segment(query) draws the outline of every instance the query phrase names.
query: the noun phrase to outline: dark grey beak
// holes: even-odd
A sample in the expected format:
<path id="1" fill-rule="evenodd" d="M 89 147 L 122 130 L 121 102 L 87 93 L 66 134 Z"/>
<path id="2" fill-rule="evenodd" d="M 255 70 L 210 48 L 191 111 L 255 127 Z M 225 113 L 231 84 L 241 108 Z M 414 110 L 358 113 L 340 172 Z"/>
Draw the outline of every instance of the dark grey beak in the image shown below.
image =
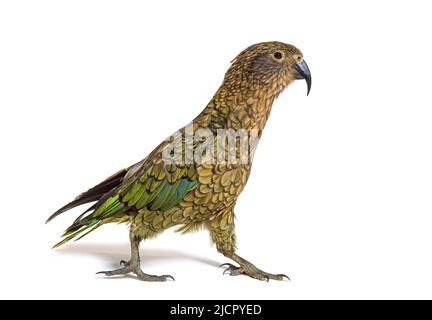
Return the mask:
<path id="1" fill-rule="evenodd" d="M 307 85 L 307 94 L 308 96 L 311 88 L 312 79 L 311 81 L 311 74 L 309 69 L 308 66 L 304 60 L 303 60 L 300 62 L 295 64 L 294 67 L 297 70 L 298 74 L 296 78 L 297 79 L 303 79 L 306 81 Z"/>

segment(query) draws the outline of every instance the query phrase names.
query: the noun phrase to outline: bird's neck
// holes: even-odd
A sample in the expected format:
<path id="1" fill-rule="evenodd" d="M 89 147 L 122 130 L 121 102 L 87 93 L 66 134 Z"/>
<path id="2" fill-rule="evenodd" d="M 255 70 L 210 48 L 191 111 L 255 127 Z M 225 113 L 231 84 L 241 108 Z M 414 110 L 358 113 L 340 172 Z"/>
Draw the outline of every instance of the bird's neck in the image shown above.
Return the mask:
<path id="1" fill-rule="evenodd" d="M 259 88 L 253 87 L 246 89 L 239 90 L 235 88 L 224 85 L 222 85 L 209 103 L 199 116 L 194 121 L 199 127 L 208 128 L 212 130 L 225 129 L 231 129 L 238 130 L 242 129 L 251 130 L 263 130 L 271 111 L 272 105 L 279 92 L 273 91 L 267 88 Z"/>

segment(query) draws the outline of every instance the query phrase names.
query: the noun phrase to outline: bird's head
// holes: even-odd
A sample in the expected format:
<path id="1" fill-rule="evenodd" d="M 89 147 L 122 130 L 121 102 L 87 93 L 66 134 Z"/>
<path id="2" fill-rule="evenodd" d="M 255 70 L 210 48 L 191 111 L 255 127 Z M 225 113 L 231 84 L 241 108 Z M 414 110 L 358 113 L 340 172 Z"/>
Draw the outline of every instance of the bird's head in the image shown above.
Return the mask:
<path id="1" fill-rule="evenodd" d="M 269 95 L 276 96 L 280 93 L 292 82 L 297 79 L 304 79 L 307 84 L 307 94 L 309 94 L 311 86 L 311 74 L 300 50 L 293 46 L 282 42 L 265 42 L 253 45 L 241 52 L 232 62 L 232 64 L 225 76 L 225 84 L 236 90 L 253 90 L 257 90 Z"/>

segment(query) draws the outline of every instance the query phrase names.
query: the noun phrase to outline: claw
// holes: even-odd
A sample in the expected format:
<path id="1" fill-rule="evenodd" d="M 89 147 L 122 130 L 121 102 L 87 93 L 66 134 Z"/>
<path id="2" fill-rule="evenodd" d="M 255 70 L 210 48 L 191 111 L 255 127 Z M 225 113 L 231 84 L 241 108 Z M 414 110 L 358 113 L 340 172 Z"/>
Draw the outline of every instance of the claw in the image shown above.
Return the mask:
<path id="1" fill-rule="evenodd" d="M 220 269 L 222 267 L 234 268 L 238 268 L 237 267 L 230 263 L 226 263 L 219 265 Z"/>
<path id="2" fill-rule="evenodd" d="M 167 279 L 172 279 L 170 280 L 175 281 L 175 278 L 173 276 L 169 275 L 165 275 L 163 276 Z"/>
<path id="3" fill-rule="evenodd" d="M 278 274 L 278 276 L 282 276 L 280 277 L 285 278 L 289 281 L 291 281 L 291 280 L 287 275 L 283 274 Z"/>
<path id="4" fill-rule="evenodd" d="M 120 266 L 126 266 L 127 264 L 128 263 L 124 260 L 121 260 L 120 262 Z"/>

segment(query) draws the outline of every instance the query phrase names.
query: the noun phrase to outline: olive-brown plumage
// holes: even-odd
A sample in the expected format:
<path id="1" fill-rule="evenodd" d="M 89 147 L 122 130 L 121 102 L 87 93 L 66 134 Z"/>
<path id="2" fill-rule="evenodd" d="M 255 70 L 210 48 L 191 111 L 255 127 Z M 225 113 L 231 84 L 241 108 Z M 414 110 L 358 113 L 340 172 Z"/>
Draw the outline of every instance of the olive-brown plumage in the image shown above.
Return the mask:
<path id="1" fill-rule="evenodd" d="M 305 79 L 310 91 L 311 81 L 310 72 L 299 50 L 293 46 L 279 42 L 267 42 L 253 45 L 240 53 L 233 61 L 222 84 L 204 110 L 187 126 L 162 143 L 146 158 L 133 166 L 120 171 L 75 199 L 52 215 L 48 220 L 76 206 L 97 201 L 67 229 L 59 246 L 73 238 L 81 237 L 106 223 L 114 222 L 130 224 L 131 258 L 129 262 L 122 262 L 122 268 L 116 270 L 101 272 L 108 276 L 135 273 L 140 280 L 163 281 L 173 277 L 167 275 L 157 276 L 145 274 L 140 268 L 139 242 L 153 237 L 176 225 L 181 233 L 203 228 L 207 228 L 219 252 L 237 262 L 239 266 L 228 264 L 226 271 L 233 275 L 243 274 L 261 280 L 282 280 L 284 275 L 264 272 L 236 254 L 236 245 L 234 223 L 234 208 L 238 197 L 247 183 L 251 168 L 255 148 L 267 121 L 275 98 L 295 79 Z M 233 131 L 235 135 L 234 145 L 225 142 Z M 249 143 L 249 153 L 244 153 L 242 142 Z M 195 137 L 202 132 L 206 132 L 206 136 Z"/>

